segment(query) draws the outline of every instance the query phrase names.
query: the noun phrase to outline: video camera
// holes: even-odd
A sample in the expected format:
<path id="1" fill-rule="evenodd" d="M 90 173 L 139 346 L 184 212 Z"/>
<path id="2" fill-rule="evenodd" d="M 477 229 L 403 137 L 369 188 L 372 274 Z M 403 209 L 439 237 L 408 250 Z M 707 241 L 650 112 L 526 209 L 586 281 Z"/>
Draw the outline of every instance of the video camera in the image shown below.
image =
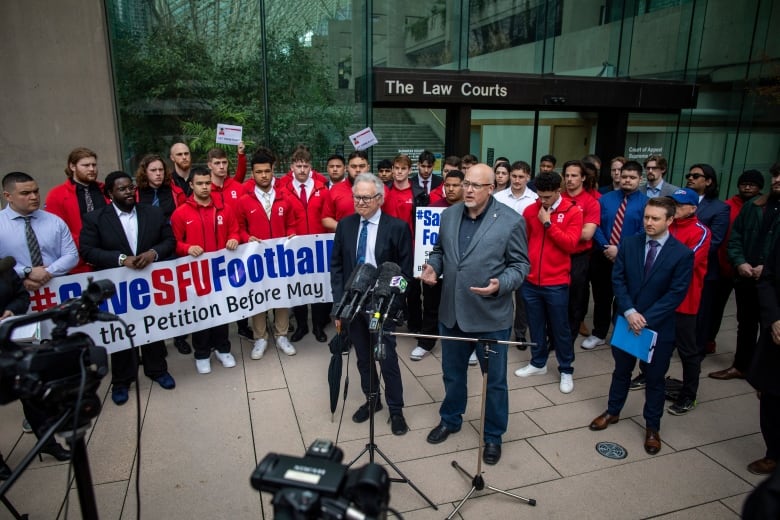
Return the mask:
<path id="1" fill-rule="evenodd" d="M 115 293 L 115 285 L 109 280 L 93 281 L 89 279 L 88 286 L 81 297 L 70 299 L 57 306 L 42 312 L 4 320 L 0 326 L 0 404 L 6 404 L 20 398 L 32 401 L 49 417 L 51 422 L 78 403 L 79 409 L 72 412 L 79 418 L 79 426 L 85 425 L 100 412 L 101 402 L 96 393 L 101 380 L 108 372 L 108 362 L 106 349 L 95 345 L 89 336 L 81 332 L 67 335 L 68 327 L 87 325 L 99 319 L 116 319 L 113 315 L 100 312 L 99 305 Z M 38 345 L 20 344 L 11 340 L 12 333 L 17 327 L 50 319 L 55 325 L 51 340 Z"/>
<path id="2" fill-rule="evenodd" d="M 330 441 L 318 439 L 310 447 L 303 458 L 271 453 L 267 454 L 259 464 L 251 476 L 251 485 L 255 490 L 273 493 L 274 516 L 276 520 L 298 520 L 319 519 L 332 520 L 349 518 L 354 519 L 385 520 L 389 498 L 389 479 L 386 470 L 373 462 L 352 471 L 340 463 L 344 452 Z"/>

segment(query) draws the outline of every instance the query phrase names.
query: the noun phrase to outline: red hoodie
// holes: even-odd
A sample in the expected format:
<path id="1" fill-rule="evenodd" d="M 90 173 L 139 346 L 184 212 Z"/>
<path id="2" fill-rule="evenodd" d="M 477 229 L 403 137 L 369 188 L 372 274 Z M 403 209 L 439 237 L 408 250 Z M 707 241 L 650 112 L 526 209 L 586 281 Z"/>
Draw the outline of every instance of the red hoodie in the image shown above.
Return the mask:
<path id="1" fill-rule="evenodd" d="M 176 241 L 176 255 L 181 256 L 189 255 L 189 247 L 196 245 L 202 247 L 205 252 L 213 252 L 225 248 L 228 240 L 233 239 L 240 241 L 238 221 L 230 207 L 223 205 L 220 199 L 212 198 L 208 205 L 200 205 L 194 198 L 190 197 L 174 211 L 171 217 L 171 224 Z"/>
<path id="2" fill-rule="evenodd" d="M 526 222 L 528 249 L 530 268 L 526 281 L 538 286 L 568 285 L 570 282 L 571 256 L 576 249 L 581 236 L 583 224 L 583 213 L 581 208 L 571 199 L 560 198 L 556 208 L 551 211 L 551 225 L 546 230 L 537 216 L 543 203 L 539 199 L 524 210 L 523 215 Z"/>
<path id="3" fill-rule="evenodd" d="M 679 314 L 697 315 L 699 309 L 705 276 L 707 271 L 708 256 L 712 234 L 708 228 L 698 220 L 695 214 L 688 218 L 674 220 L 669 228 L 669 233 L 694 252 L 694 262 L 693 275 L 685 298 L 676 310 Z"/>
<path id="4" fill-rule="evenodd" d="M 237 213 L 241 243 L 249 242 L 249 237 L 253 236 L 261 240 L 286 237 L 296 233 L 297 218 L 292 208 L 291 202 L 284 192 L 278 192 L 274 190 L 275 194 L 271 209 L 270 220 L 262 204 L 254 192 L 242 196 L 237 205 Z"/>

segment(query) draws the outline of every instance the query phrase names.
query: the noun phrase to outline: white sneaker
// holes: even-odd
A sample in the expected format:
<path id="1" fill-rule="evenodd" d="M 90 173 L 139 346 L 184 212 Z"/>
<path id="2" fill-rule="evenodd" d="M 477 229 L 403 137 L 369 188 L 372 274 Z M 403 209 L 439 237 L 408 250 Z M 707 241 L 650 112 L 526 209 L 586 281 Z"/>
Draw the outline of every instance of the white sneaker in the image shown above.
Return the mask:
<path id="1" fill-rule="evenodd" d="M 477 365 L 478 361 L 476 351 L 473 351 L 469 359 L 468 363 L 470 366 L 474 366 Z"/>
<path id="2" fill-rule="evenodd" d="M 414 361 L 418 361 L 424 358 L 424 357 L 430 352 L 419 346 L 417 346 L 411 351 L 410 355 L 410 359 Z"/>
<path id="3" fill-rule="evenodd" d="M 206 358 L 207 359 L 196 359 L 195 361 L 197 370 L 199 374 L 207 374 L 211 372 L 211 368 L 210 359 Z"/>
<path id="4" fill-rule="evenodd" d="M 292 344 L 291 344 L 286 336 L 279 336 L 275 338 L 277 348 L 287 355 L 292 356 L 296 354 L 296 350 Z"/>
<path id="5" fill-rule="evenodd" d="M 529 363 L 527 366 L 520 368 L 515 371 L 515 375 L 521 377 L 526 377 L 536 375 L 543 375 L 547 373 L 547 369 L 546 364 L 544 367 L 538 368 Z"/>
<path id="6" fill-rule="evenodd" d="M 594 336 L 596 335 L 591 335 L 584 339 L 581 345 L 581 348 L 588 350 L 595 348 L 597 346 L 605 344 L 605 339 Z"/>
<path id="7" fill-rule="evenodd" d="M 236 366 L 236 362 L 234 357 L 230 352 L 225 353 L 221 353 L 215 350 L 215 355 L 225 368 L 231 368 Z"/>
<path id="8" fill-rule="evenodd" d="M 267 347 L 267 340 L 263 338 L 255 340 L 253 348 L 250 355 L 251 359 L 257 360 L 262 358 Z"/>
<path id="9" fill-rule="evenodd" d="M 561 376 L 559 388 L 562 393 L 567 394 L 572 392 L 574 387 L 572 374 L 562 373 Z"/>

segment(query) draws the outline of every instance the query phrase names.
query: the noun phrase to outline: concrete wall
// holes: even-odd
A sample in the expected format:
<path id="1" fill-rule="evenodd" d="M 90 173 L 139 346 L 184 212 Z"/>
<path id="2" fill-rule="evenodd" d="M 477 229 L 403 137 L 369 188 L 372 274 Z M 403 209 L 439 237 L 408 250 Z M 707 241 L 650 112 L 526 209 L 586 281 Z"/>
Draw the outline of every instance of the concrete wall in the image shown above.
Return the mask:
<path id="1" fill-rule="evenodd" d="M 85 146 L 97 152 L 101 178 L 119 166 L 118 132 L 116 123 L 103 1 L 98 0 L 3 0 L 0 4 L 0 62 L 4 65 L 0 79 L 0 175 L 17 170 L 28 172 L 37 179 L 44 194 L 53 186 L 62 182 L 68 152 L 78 146 Z"/>

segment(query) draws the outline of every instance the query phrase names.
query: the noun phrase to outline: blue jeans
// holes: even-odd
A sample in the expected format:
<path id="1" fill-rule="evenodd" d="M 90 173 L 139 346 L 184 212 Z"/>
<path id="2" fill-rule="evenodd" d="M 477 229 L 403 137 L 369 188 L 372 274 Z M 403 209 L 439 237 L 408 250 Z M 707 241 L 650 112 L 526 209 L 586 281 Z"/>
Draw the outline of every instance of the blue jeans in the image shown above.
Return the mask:
<path id="1" fill-rule="evenodd" d="M 569 285 L 541 286 L 535 285 L 525 281 L 522 286 L 522 293 L 525 304 L 531 339 L 537 345 L 532 347 L 532 355 L 531 364 L 538 369 L 546 366 L 549 352 L 547 341 L 548 332 L 553 344 L 560 373 L 573 374 L 574 353 L 573 344 L 568 318 L 568 303 Z"/>
<path id="2" fill-rule="evenodd" d="M 468 360 L 475 347 L 483 373 L 485 368 L 485 355 L 484 346 L 476 343 L 447 340 L 442 340 L 442 366 L 445 397 L 440 408 L 441 422 L 451 430 L 460 430 L 463 421 L 461 416 L 465 412 L 467 399 L 467 380 Z M 507 350 L 507 345 L 494 344 L 490 346 L 486 399 L 484 438 L 485 443 L 501 444 L 501 436 L 506 432 L 508 421 Z M 439 322 L 440 335 L 448 336 L 508 340 L 511 332 L 511 328 L 492 332 L 478 332 L 468 333 L 461 330 L 456 324 L 454 328 L 449 328 Z"/>

